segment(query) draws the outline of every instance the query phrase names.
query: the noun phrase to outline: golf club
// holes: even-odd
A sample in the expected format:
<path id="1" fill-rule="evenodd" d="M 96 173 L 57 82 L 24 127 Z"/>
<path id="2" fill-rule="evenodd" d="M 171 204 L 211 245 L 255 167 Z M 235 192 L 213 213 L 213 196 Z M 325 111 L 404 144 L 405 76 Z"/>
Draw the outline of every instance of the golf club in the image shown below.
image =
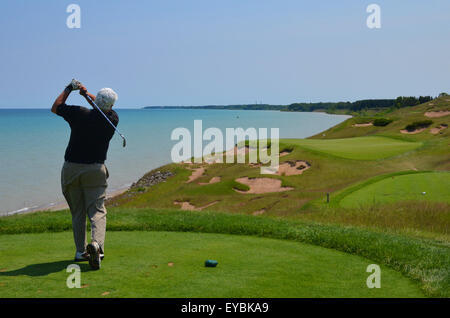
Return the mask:
<path id="1" fill-rule="evenodd" d="M 85 95 L 85 96 L 88 100 L 104 117 L 115 130 L 120 136 L 123 140 L 123 147 L 126 147 L 126 140 L 123 134 L 121 134 L 117 128 L 96 104 L 88 94 Z M 72 86 L 77 88 L 78 90 L 81 83 L 81 82 L 78 81 L 74 79 L 72 81 Z"/>
<path id="2" fill-rule="evenodd" d="M 124 136 L 125 135 L 122 135 L 116 127 L 103 112 L 95 103 L 90 97 L 89 95 L 86 95 L 86 97 L 92 104 L 104 117 L 110 124 L 120 136 L 123 140 L 123 147 L 127 146 L 126 145 L 126 140 Z"/>

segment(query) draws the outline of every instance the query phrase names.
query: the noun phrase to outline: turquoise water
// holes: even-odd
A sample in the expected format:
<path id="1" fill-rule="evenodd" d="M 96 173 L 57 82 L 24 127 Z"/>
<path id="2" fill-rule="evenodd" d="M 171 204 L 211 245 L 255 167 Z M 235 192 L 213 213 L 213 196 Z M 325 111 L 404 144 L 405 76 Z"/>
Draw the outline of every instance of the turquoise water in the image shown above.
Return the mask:
<path id="1" fill-rule="evenodd" d="M 109 184 L 109 192 L 126 187 L 138 179 L 146 172 L 170 162 L 170 150 L 177 141 L 170 140 L 172 130 L 178 127 L 185 127 L 193 131 L 194 120 L 199 119 L 203 120 L 203 131 L 210 127 L 218 127 L 225 133 L 225 128 L 279 128 L 281 138 L 303 138 L 313 135 L 345 120 L 349 116 L 333 115 L 318 113 L 300 113 L 269 111 L 196 110 L 185 110 L 179 109 L 169 110 L 117 109 L 120 118 L 119 129 L 127 138 L 127 148 L 122 148 L 121 138 L 116 134 L 111 141 L 106 164 L 110 173 Z M 60 170 L 62 166 L 65 148 L 67 144 L 70 132 L 68 124 L 60 117 L 53 114 L 47 109 L 0 109 L 0 214 L 13 211 L 48 207 L 55 202 L 64 202 L 60 187 Z"/>

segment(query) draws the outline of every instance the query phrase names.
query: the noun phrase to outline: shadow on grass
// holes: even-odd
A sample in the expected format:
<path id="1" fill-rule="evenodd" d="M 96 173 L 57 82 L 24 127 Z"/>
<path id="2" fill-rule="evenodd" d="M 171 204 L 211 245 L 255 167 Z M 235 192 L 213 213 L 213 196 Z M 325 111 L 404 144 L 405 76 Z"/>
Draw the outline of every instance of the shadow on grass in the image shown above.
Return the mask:
<path id="1" fill-rule="evenodd" d="M 75 262 L 72 260 L 67 260 L 63 261 L 59 261 L 53 262 L 43 263 L 28 265 L 22 268 L 10 271 L 6 271 L 0 272 L 0 276 L 18 276 L 22 275 L 31 276 L 47 276 L 47 275 L 65 270 L 71 264 L 76 264 L 80 266 L 81 272 L 86 272 L 92 270 L 88 264 L 84 263 Z"/>

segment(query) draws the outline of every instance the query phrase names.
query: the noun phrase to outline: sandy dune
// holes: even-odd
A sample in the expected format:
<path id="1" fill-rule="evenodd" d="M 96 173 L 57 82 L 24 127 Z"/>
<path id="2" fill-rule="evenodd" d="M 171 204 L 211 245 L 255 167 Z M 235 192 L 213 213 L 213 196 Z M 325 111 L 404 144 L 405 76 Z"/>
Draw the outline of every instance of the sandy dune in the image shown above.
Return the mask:
<path id="1" fill-rule="evenodd" d="M 282 192 L 292 190 L 294 189 L 290 187 L 281 187 L 281 180 L 270 178 L 254 178 L 250 179 L 246 177 L 236 179 L 235 181 L 249 186 L 250 190 L 246 191 L 234 190 L 240 193 L 251 193 L 256 194 L 276 192 Z"/>
<path id="2" fill-rule="evenodd" d="M 303 173 L 306 170 L 310 168 L 310 164 L 305 161 L 304 161 L 299 160 L 294 162 L 292 161 L 288 161 L 281 164 L 279 166 L 278 172 L 275 174 L 280 175 L 290 176 L 293 175 L 299 175 Z"/>
<path id="3" fill-rule="evenodd" d="M 399 131 L 403 134 L 415 134 L 420 133 L 427 129 L 428 128 L 419 128 L 421 129 L 412 130 L 414 131 L 409 131 L 405 129 Z"/>
<path id="4" fill-rule="evenodd" d="M 364 127 L 373 126 L 373 124 L 371 121 L 370 123 L 354 124 L 351 126 L 356 127 Z"/>
<path id="5" fill-rule="evenodd" d="M 262 210 L 259 210 L 252 212 L 252 215 L 260 215 L 265 213 L 267 211 L 264 209 L 260 209 Z"/>
<path id="6" fill-rule="evenodd" d="M 190 177 L 189 175 L 189 180 L 185 182 L 187 183 L 190 183 L 196 180 L 201 177 L 204 173 L 205 169 L 202 167 L 194 169 Z"/>
<path id="7" fill-rule="evenodd" d="M 433 134 L 438 134 L 443 130 L 447 128 L 448 128 L 448 126 L 444 124 L 442 124 L 438 127 L 435 127 L 430 129 L 430 133 Z"/>
<path id="8" fill-rule="evenodd" d="M 216 177 L 212 177 L 209 182 L 205 183 L 199 183 L 199 185 L 204 185 L 217 183 L 221 181 L 221 177 L 215 176 Z"/>
<path id="9" fill-rule="evenodd" d="M 432 111 L 430 112 L 425 112 L 424 116 L 431 118 L 436 118 L 443 117 L 449 115 L 450 115 L 450 111 Z"/>
<path id="10" fill-rule="evenodd" d="M 194 211 L 200 211 L 215 204 L 220 201 L 214 201 L 204 206 L 200 207 L 196 207 L 188 202 L 189 201 L 178 202 L 180 201 L 174 201 L 175 206 L 176 205 L 180 205 L 181 206 L 181 210 Z"/>

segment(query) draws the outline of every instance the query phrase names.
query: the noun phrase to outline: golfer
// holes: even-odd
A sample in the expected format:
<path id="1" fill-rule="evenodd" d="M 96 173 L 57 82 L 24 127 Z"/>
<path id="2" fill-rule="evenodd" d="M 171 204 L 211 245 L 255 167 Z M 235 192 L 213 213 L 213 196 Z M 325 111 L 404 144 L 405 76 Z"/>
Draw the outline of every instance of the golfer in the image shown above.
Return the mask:
<path id="1" fill-rule="evenodd" d="M 117 99 L 117 94 L 110 88 L 102 88 L 96 96 L 89 93 L 84 85 L 72 81 L 56 99 L 50 111 L 66 119 L 71 129 L 70 139 L 65 152 L 65 161 L 62 169 L 61 178 L 62 191 L 71 211 L 72 218 L 73 234 L 76 248 L 75 261 L 89 261 L 90 266 L 94 269 L 99 269 L 104 255 L 104 248 L 106 225 L 106 217 L 107 211 L 104 204 L 106 194 L 108 171 L 104 163 L 107 157 L 109 143 L 114 133 L 114 129 L 97 109 L 90 109 L 79 106 L 67 106 L 65 102 L 72 90 L 80 90 L 80 94 L 92 105 L 88 95 L 116 127 L 119 120 L 116 112 L 111 109 Z M 86 232 L 86 214 L 91 222 L 91 243 L 87 245 Z"/>

